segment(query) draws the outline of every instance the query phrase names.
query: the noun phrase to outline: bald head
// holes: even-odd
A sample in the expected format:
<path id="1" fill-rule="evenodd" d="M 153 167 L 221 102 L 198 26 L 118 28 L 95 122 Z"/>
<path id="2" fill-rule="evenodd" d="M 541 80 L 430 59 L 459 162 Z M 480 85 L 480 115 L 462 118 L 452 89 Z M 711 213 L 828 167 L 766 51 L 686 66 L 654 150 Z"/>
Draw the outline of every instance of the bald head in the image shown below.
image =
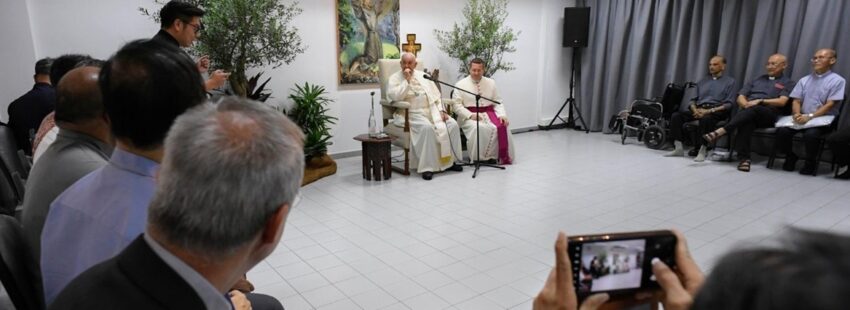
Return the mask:
<path id="1" fill-rule="evenodd" d="M 86 66 L 73 69 L 64 75 L 59 82 L 57 86 L 57 101 L 55 109 L 55 118 L 62 128 L 61 122 L 77 124 L 102 117 L 104 110 L 101 94 L 98 84 L 98 76 L 100 72 L 100 68 L 96 67 Z"/>
<path id="2" fill-rule="evenodd" d="M 837 58 L 837 54 L 835 50 L 830 48 L 822 48 L 824 49 L 819 49 L 816 53 L 816 54 L 821 53 L 824 55 L 835 58 Z"/>
<path id="3" fill-rule="evenodd" d="M 822 74 L 830 70 L 833 65 L 837 62 L 837 55 L 835 50 L 830 48 L 824 48 L 817 50 L 815 54 L 812 59 L 812 64 L 814 71 L 818 74 Z"/>
<path id="4" fill-rule="evenodd" d="M 776 77 L 782 76 L 786 67 L 787 63 L 787 58 L 782 54 L 778 54 L 771 55 L 768 60 L 766 66 L 767 71 L 769 76 Z"/>
<path id="5" fill-rule="evenodd" d="M 715 55 L 710 59 L 709 64 L 709 72 L 711 75 L 716 77 L 722 75 L 726 68 L 726 58 L 720 55 Z"/>

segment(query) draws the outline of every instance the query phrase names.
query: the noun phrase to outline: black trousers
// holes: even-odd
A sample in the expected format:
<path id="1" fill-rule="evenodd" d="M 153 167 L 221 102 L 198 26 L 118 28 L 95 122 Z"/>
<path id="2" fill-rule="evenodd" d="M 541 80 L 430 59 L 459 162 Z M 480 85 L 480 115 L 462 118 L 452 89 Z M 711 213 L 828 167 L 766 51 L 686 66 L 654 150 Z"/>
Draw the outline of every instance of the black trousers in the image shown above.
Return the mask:
<path id="1" fill-rule="evenodd" d="M 778 114 L 777 110 L 764 106 L 760 105 L 741 110 L 736 114 L 724 128 L 729 135 L 737 129 L 736 137 L 735 150 L 740 160 L 750 159 L 750 148 L 752 135 L 755 129 L 760 128 L 767 128 L 774 127 Z"/>
<path id="2" fill-rule="evenodd" d="M 698 146 L 705 145 L 706 142 L 701 136 L 715 129 L 718 122 L 727 119 L 728 115 L 728 111 L 723 111 L 713 113 L 703 117 L 699 121 L 696 137 L 694 143 L 695 147 Z M 696 119 L 690 111 L 687 112 L 677 112 L 673 113 L 671 118 L 670 135 L 672 140 L 677 141 L 683 141 L 684 133 L 684 125 Z"/>
<path id="3" fill-rule="evenodd" d="M 808 162 L 814 162 L 820 147 L 820 138 L 831 130 L 832 126 L 822 126 L 798 130 L 787 127 L 777 128 L 775 144 L 778 151 L 785 154 L 790 157 L 799 157 L 804 159 Z M 800 156 L 792 152 L 792 137 L 799 132 L 803 132 L 803 141 L 805 145 L 805 152 L 804 156 Z"/>
<path id="4" fill-rule="evenodd" d="M 850 164 L 850 142 L 850 129 L 843 129 L 835 132 L 829 135 L 826 139 L 826 141 L 833 153 L 835 160 L 836 164 L 840 166 L 844 166 Z"/>

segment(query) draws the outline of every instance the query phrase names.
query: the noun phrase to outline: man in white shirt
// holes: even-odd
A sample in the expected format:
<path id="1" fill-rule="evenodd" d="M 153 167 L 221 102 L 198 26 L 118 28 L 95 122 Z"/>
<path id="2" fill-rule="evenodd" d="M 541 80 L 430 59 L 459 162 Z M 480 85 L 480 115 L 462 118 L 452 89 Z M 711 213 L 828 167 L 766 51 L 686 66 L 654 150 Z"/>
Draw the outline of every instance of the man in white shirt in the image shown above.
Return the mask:
<path id="1" fill-rule="evenodd" d="M 421 174 L 423 179 L 430 180 L 435 172 L 447 170 L 462 171 L 462 167 L 454 162 L 459 158 L 461 153 L 460 134 L 457 122 L 449 117 L 442 105 L 439 91 L 434 83 L 424 77 L 424 72 L 416 70 L 417 61 L 414 55 L 405 52 L 401 58 L 401 70 L 390 77 L 388 87 L 389 99 L 396 101 L 404 101 L 410 103 L 409 118 L 411 134 L 411 146 L 413 157 L 418 160 L 417 172 Z M 404 114 L 398 113 L 394 117 L 393 122 L 402 126 L 404 122 Z"/>
<path id="2" fill-rule="evenodd" d="M 469 155 L 473 160 L 494 161 L 498 160 L 498 164 L 511 164 L 514 157 L 514 151 L 512 137 L 508 128 L 509 122 L 494 80 L 484 76 L 485 64 L 482 59 L 476 58 L 469 63 L 469 76 L 457 82 L 455 86 L 498 102 L 499 104 L 481 98 L 476 108 L 476 96 L 458 91 L 454 91 L 453 98 L 458 99 L 454 102 L 453 110 L 457 115 L 457 120 L 469 142 L 468 144 Z M 476 139 L 480 139 L 480 151 Z M 479 131 L 480 137 L 476 138 L 476 131 Z"/>

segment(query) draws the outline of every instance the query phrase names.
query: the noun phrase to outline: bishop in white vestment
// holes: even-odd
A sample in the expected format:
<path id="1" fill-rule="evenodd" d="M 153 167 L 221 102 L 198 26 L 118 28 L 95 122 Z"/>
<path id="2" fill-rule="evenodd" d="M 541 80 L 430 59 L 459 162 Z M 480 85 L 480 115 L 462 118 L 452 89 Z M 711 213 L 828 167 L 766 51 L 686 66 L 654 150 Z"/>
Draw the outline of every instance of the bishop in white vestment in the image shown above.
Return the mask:
<path id="1" fill-rule="evenodd" d="M 459 91 L 454 91 L 453 96 L 456 100 L 452 108 L 457 115 L 457 119 L 467 139 L 467 147 L 470 158 L 474 160 L 496 160 L 501 164 L 511 164 L 514 158 L 514 152 L 512 136 L 507 128 L 509 124 L 504 106 L 485 99 L 481 99 L 476 109 L 476 96 Z M 501 103 L 502 99 L 499 94 L 494 80 L 483 76 L 484 70 L 484 62 L 476 58 L 471 61 L 469 69 L 470 75 L 456 83 L 455 86 Z M 480 131 L 480 151 L 476 140 L 476 130 Z M 475 156 L 480 152 L 480 159 Z"/>
<path id="2" fill-rule="evenodd" d="M 440 93 L 435 84 L 431 81 L 424 78 L 424 72 L 415 70 L 416 64 L 415 55 L 404 53 L 401 62 L 402 70 L 390 76 L 388 86 L 389 99 L 397 101 L 407 101 L 410 105 L 409 112 L 411 136 L 411 152 L 418 161 L 417 172 L 423 175 L 423 179 L 430 180 L 432 173 L 449 169 L 459 171 L 463 168 L 455 164 L 462 153 L 459 128 L 457 122 L 448 116 L 442 107 Z M 399 111 L 394 117 L 393 122 L 400 126 L 404 126 L 404 115 Z"/>

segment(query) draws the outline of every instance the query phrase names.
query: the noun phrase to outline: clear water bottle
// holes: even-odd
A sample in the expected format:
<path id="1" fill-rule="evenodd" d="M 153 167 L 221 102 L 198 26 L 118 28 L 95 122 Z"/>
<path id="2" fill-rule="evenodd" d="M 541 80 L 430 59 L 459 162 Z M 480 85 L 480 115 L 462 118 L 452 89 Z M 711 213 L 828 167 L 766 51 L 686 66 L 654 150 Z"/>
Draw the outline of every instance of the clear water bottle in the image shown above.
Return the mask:
<path id="1" fill-rule="evenodd" d="M 369 128 L 368 133 L 370 137 L 377 137 L 381 134 L 380 133 L 378 129 L 376 120 L 375 116 L 374 105 L 374 92 L 371 93 L 372 97 L 372 102 L 368 123 Z"/>

